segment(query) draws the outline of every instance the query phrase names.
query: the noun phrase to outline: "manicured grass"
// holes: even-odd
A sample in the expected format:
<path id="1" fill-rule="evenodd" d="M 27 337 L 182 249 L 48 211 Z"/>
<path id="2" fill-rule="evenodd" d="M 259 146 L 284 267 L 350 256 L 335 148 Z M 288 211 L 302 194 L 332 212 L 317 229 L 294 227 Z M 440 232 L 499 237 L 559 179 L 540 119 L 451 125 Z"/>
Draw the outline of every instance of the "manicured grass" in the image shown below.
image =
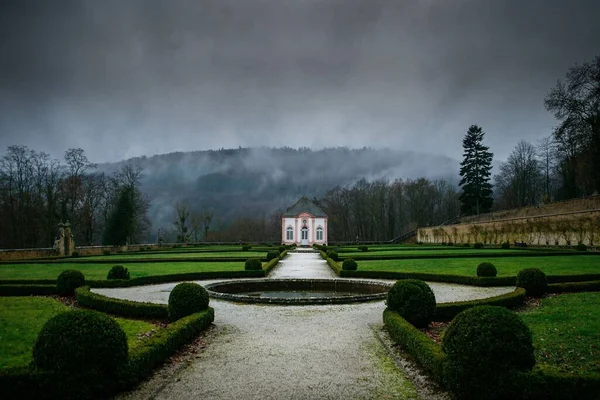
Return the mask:
<path id="1" fill-rule="evenodd" d="M 248 258 L 262 258 L 266 257 L 267 252 L 249 251 L 229 251 L 225 252 L 174 252 L 164 253 L 160 252 L 154 253 L 150 252 L 142 253 L 124 253 L 111 255 L 93 256 L 85 257 L 86 260 L 107 260 L 146 259 L 162 259 L 185 258 L 193 259 L 212 258 L 222 258 L 235 257 L 247 259 Z"/>
<path id="2" fill-rule="evenodd" d="M 0 368 L 23 366 L 27 365 L 31 362 L 33 348 L 38 334 L 46 322 L 51 318 L 61 312 L 68 311 L 69 307 L 52 298 L 46 297 L 0 297 Z M 122 327 L 127 335 L 130 349 L 136 347 L 140 342 L 137 335 L 157 328 L 153 325 L 144 321 L 130 320 L 115 318 Z"/>
<path id="3" fill-rule="evenodd" d="M 577 374 L 594 373 L 600 373 L 600 292 L 587 293 L 564 294 L 543 299 L 540 307 L 519 314 L 532 331 L 537 363 L 565 372 Z"/>
<path id="4" fill-rule="evenodd" d="M 430 249 L 426 248 L 416 249 L 392 250 L 371 251 L 365 252 L 360 251 L 344 252 L 340 252 L 339 255 L 343 257 L 364 256 L 386 256 L 390 257 L 395 255 L 404 257 L 414 255 L 422 256 L 427 255 L 449 255 L 466 254 L 470 255 L 475 254 L 479 254 L 483 255 L 490 254 L 519 254 L 529 250 L 509 249 L 484 249 L 462 248 L 445 247 L 441 249 Z"/>
<path id="5" fill-rule="evenodd" d="M 67 269 L 76 269 L 81 271 L 85 275 L 86 279 L 95 280 L 101 280 L 106 279 L 108 272 L 113 264 L 79 264 L 67 263 L 63 264 L 55 263 L 49 263 L 47 264 L 8 264 L 0 265 L 0 280 L 21 279 L 56 279 L 61 272 Z M 207 271 L 240 271 L 244 270 L 244 262 L 182 262 L 164 263 L 160 262 L 146 263 L 119 263 L 128 269 L 132 278 L 145 276 Z"/>
<path id="6" fill-rule="evenodd" d="M 600 256 L 587 256 L 580 256 L 519 257 L 487 258 L 455 258 L 392 260 L 380 260 L 358 261 L 358 270 L 371 271 L 386 271 L 431 273 L 475 276 L 477 266 L 483 261 L 492 262 L 498 270 L 498 276 L 516 276 L 521 269 L 528 268 L 538 268 L 550 275 L 572 275 L 592 273 L 600 273 Z"/>

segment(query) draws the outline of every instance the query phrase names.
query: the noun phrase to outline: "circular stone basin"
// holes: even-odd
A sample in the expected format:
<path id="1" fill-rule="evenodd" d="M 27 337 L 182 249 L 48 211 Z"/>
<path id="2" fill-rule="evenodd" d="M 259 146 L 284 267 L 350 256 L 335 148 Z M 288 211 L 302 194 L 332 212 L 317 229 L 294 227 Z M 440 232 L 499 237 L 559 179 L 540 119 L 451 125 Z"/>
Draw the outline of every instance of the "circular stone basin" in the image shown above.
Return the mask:
<path id="1" fill-rule="evenodd" d="M 326 279 L 257 279 L 219 282 L 206 285 L 205 287 L 211 297 L 221 299 L 240 302 L 299 305 L 306 304 L 327 304 L 360 302 L 385 299 L 392 284 L 377 282 L 354 280 Z"/>

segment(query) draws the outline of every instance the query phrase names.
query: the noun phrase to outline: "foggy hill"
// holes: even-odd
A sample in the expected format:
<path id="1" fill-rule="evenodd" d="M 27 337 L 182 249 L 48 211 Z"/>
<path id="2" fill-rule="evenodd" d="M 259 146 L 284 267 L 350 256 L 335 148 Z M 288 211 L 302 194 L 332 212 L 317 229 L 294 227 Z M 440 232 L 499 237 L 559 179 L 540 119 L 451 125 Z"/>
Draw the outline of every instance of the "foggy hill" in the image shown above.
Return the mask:
<path id="1" fill-rule="evenodd" d="M 143 167 L 142 189 L 151 199 L 149 215 L 155 227 L 170 225 L 173 220 L 173 212 L 176 202 L 186 201 L 192 209 L 213 211 L 216 218 L 226 221 L 239 216 L 269 216 L 273 211 L 283 210 L 294 203 L 300 196 L 320 197 L 336 186 L 348 186 L 363 178 L 367 180 L 426 177 L 432 179 L 444 178 L 453 183 L 458 181 L 458 161 L 448 157 L 407 151 L 365 148 L 360 149 L 332 148 L 320 150 L 260 147 L 171 153 L 146 157 L 134 158 L 116 163 L 98 165 L 99 170 L 111 173 L 125 163 L 133 163 Z"/>

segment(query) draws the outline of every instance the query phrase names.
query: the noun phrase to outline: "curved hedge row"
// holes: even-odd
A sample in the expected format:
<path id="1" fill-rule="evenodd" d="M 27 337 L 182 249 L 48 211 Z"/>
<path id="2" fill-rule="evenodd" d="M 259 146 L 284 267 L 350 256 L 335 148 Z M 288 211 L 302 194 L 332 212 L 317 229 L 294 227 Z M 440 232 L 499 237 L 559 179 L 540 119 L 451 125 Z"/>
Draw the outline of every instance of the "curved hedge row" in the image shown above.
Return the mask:
<path id="1" fill-rule="evenodd" d="M 362 254 L 357 254 L 350 256 L 343 256 L 344 253 L 340 253 L 339 257 L 341 261 L 346 258 L 353 258 L 358 261 L 373 260 L 395 260 L 418 259 L 464 258 L 480 258 L 484 257 L 488 258 L 519 257 L 566 256 L 580 256 L 593 255 L 594 253 L 587 252 L 565 251 L 535 251 L 527 250 L 522 253 L 495 253 L 485 254 L 485 249 L 480 253 L 464 254 L 432 254 L 394 255 L 373 255 L 368 253 Z"/>
<path id="2" fill-rule="evenodd" d="M 516 288 L 513 292 L 488 298 L 468 301 L 443 303 L 437 305 L 433 319 L 435 321 L 450 321 L 461 312 L 467 309 L 482 305 L 499 306 L 510 308 L 518 306 L 523 304 L 526 294 L 525 288 Z"/>
<path id="3" fill-rule="evenodd" d="M 7 398 L 38 398 L 43 399 L 66 398 L 108 398 L 120 391 L 133 388 L 138 382 L 145 378 L 158 366 L 179 350 L 182 346 L 191 342 L 214 321 L 214 309 L 210 308 L 203 312 L 193 314 L 170 324 L 164 329 L 159 330 L 151 337 L 129 351 L 127 362 L 115 375 L 119 378 L 115 380 L 100 380 L 96 374 L 84 372 L 78 376 L 70 374 L 58 374 L 38 371 L 30 367 L 21 367 L 4 369 L 0 370 L 0 386 L 2 390 L 2 395 Z"/>
<path id="4" fill-rule="evenodd" d="M 79 304 L 85 307 L 110 314 L 126 317 L 157 319 L 168 319 L 168 309 L 166 305 L 117 299 L 91 292 L 89 285 L 76 289 L 75 293 L 75 297 Z"/>

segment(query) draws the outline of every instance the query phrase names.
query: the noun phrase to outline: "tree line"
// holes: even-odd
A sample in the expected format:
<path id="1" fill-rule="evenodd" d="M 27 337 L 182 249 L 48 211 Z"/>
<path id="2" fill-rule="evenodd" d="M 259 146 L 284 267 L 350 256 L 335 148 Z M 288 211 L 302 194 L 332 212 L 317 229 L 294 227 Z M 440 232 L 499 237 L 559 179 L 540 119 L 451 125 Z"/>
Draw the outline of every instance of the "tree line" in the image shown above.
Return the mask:
<path id="1" fill-rule="evenodd" d="M 63 160 L 52 159 L 47 153 L 34 151 L 25 146 L 9 146 L 5 155 L 0 158 L 0 248 L 11 248 L 51 247 L 56 237 L 58 222 L 70 221 L 76 245 L 110 244 L 115 245 L 138 241 L 151 225 L 146 215 L 149 201 L 139 190 L 141 169 L 132 165 L 126 165 L 112 175 L 96 172 L 96 165 L 90 162 L 82 149 L 73 147 L 65 151 Z"/>

